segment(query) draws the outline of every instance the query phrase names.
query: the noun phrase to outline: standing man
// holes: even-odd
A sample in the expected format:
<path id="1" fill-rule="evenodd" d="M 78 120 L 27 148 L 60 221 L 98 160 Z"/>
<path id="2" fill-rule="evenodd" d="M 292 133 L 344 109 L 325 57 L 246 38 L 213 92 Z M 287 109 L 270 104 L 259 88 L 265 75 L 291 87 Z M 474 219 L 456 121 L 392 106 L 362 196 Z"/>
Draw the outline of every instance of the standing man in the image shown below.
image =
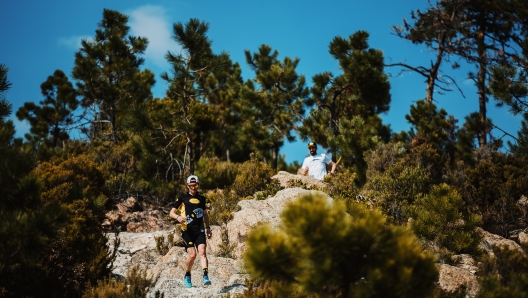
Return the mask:
<path id="1" fill-rule="evenodd" d="M 329 164 L 333 167 L 332 168 L 329 174 L 331 175 L 334 174 L 337 164 L 332 161 L 326 154 L 317 154 L 317 145 L 315 142 L 311 142 L 307 145 L 311 156 L 306 157 L 303 162 L 300 172 L 303 175 L 307 175 L 311 177 L 316 179 L 323 180 L 327 173 L 326 165 Z"/>
<path id="2" fill-rule="evenodd" d="M 187 186 L 190 193 L 181 195 L 175 202 L 170 204 L 172 208 L 170 212 L 170 217 L 176 220 L 182 224 L 181 228 L 182 236 L 186 244 L 186 249 L 188 256 L 186 263 L 186 273 L 184 277 L 184 285 L 189 288 L 192 287 L 191 276 L 191 269 L 196 258 L 197 250 L 200 256 L 201 265 L 203 269 L 203 285 L 207 286 L 212 284 L 208 276 L 208 260 L 206 254 L 206 236 L 210 239 L 212 235 L 209 223 L 209 219 L 206 207 L 206 198 L 198 193 L 199 189 L 199 178 L 193 174 L 187 178 Z"/>

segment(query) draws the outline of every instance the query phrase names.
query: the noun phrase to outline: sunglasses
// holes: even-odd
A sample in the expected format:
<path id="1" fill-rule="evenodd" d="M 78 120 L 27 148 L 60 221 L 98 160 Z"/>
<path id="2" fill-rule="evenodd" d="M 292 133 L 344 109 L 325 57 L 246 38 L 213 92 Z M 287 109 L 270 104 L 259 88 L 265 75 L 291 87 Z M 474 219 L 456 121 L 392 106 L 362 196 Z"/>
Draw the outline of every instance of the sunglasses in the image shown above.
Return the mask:
<path id="1" fill-rule="evenodd" d="M 188 188 L 195 189 L 199 187 L 199 184 L 193 184 L 191 185 L 187 185 L 190 187 Z"/>

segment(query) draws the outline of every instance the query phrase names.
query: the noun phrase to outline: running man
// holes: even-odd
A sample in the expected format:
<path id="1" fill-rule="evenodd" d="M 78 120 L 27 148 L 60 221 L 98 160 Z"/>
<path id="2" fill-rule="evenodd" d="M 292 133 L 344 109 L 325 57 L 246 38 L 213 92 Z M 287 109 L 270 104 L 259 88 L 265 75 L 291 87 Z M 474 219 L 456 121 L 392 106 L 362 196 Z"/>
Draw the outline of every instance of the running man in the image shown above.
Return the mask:
<path id="1" fill-rule="evenodd" d="M 181 195 L 175 202 L 170 204 L 172 208 L 169 216 L 181 223 L 181 227 L 182 237 L 186 244 L 186 249 L 188 256 L 186 263 L 186 272 L 184 278 L 184 285 L 189 288 L 192 287 L 191 274 L 191 270 L 197 255 L 197 251 L 200 256 L 200 260 L 203 271 L 203 285 L 207 286 L 212 284 L 208 276 L 208 261 L 206 253 L 206 235 L 210 240 L 212 233 L 209 224 L 209 219 L 206 207 L 206 198 L 199 194 L 199 177 L 192 175 L 187 178 L 187 185 L 189 193 Z"/>

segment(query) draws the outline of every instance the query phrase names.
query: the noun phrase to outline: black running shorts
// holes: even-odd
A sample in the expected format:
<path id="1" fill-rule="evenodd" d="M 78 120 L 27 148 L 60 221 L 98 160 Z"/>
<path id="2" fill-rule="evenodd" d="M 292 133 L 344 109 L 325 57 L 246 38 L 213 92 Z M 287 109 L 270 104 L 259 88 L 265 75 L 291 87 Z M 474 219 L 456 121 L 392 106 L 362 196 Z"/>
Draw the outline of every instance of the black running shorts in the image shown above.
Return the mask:
<path id="1" fill-rule="evenodd" d="M 198 231 L 194 231 L 184 230 L 186 231 L 181 231 L 182 233 L 182 237 L 186 244 L 185 248 L 194 247 L 198 248 L 197 247 L 201 244 L 206 244 L 206 237 L 205 232 Z"/>

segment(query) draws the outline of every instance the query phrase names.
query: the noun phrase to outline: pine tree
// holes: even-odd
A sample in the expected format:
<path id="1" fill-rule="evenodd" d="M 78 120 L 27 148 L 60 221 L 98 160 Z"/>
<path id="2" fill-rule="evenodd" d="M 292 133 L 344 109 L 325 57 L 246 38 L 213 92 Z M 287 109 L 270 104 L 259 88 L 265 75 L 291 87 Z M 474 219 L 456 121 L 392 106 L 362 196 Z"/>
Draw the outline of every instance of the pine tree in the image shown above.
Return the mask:
<path id="1" fill-rule="evenodd" d="M 90 126 L 91 138 L 100 138 L 104 140 L 111 140 L 114 144 L 122 137 L 123 119 L 129 109 L 144 102 L 151 94 L 151 87 L 155 82 L 153 73 L 147 69 L 141 70 L 144 59 L 140 57 L 146 49 L 148 42 L 146 38 L 132 36 L 128 35 L 130 29 L 127 25 L 128 16 L 113 10 L 105 9 L 93 40 L 83 40 L 81 49 L 75 55 L 75 64 L 73 70 L 73 76 L 77 81 L 77 89 L 82 97 L 81 104 L 85 109 L 85 113 L 92 112 L 91 119 L 87 119 Z"/>
<path id="2" fill-rule="evenodd" d="M 185 157 L 183 163 L 188 168 L 190 173 L 194 173 L 195 163 L 200 156 L 199 151 L 201 143 L 202 134 L 206 133 L 207 126 L 212 126 L 212 115 L 216 113 L 214 107 L 207 105 L 206 98 L 210 90 L 202 83 L 214 70 L 229 68 L 230 62 L 227 53 L 214 54 L 212 50 L 212 41 L 206 36 L 210 25 L 197 19 L 191 19 L 185 24 L 176 22 L 173 26 L 173 38 L 182 48 L 181 53 L 175 54 L 168 51 L 166 58 L 172 66 L 172 75 L 166 72 L 161 74 L 162 79 L 169 83 L 166 100 L 168 104 L 166 113 L 173 115 L 167 124 L 160 130 L 169 143 L 177 140 L 184 145 L 185 149 L 184 153 Z"/>
<path id="3" fill-rule="evenodd" d="M 242 96 L 245 120 L 243 129 L 246 136 L 253 139 L 255 151 L 265 156 L 265 152 L 272 152 L 272 168 L 276 171 L 279 157 L 279 151 L 285 141 L 291 142 L 295 140 L 293 130 L 304 114 L 307 103 L 308 90 L 305 86 L 305 79 L 303 75 L 299 75 L 296 69 L 300 60 L 287 57 L 280 61 L 278 57 L 279 52 L 266 45 L 261 45 L 256 53 L 252 53 L 248 50 L 245 51 L 246 61 L 255 72 L 255 78 L 246 84 L 242 92 Z"/>
<path id="4" fill-rule="evenodd" d="M 429 6 L 427 10 L 423 12 L 419 10 L 411 11 L 412 24 L 403 19 L 404 26 L 393 26 L 392 31 L 396 36 L 410 41 L 414 44 L 423 44 L 437 55 L 433 61 L 431 61 L 430 66 L 412 66 L 405 63 L 397 63 L 387 64 L 387 66 L 393 66 L 402 67 L 407 71 L 412 71 L 424 77 L 426 84 L 426 88 L 425 101 L 429 104 L 433 102 L 434 92 L 440 92 L 451 91 L 451 85 L 458 86 L 456 81 L 448 75 L 442 72 L 441 67 L 444 62 L 450 62 L 451 53 L 450 48 L 452 44 L 457 42 L 458 34 L 457 27 L 462 21 L 462 16 L 461 11 L 465 0 L 441 0 L 436 2 L 436 6 L 434 6 L 428 1 Z M 458 63 L 452 63 L 453 68 L 459 67 Z"/>
<path id="5" fill-rule="evenodd" d="M 41 86 L 41 93 L 46 98 L 37 105 L 33 102 L 27 102 L 17 111 L 16 115 L 19 120 L 26 120 L 31 124 L 30 134 L 26 134 L 26 139 L 36 144 L 44 140 L 44 144 L 52 148 L 56 147 L 70 138 L 67 130 L 73 122 L 73 114 L 78 104 L 76 91 L 65 75 L 61 70 L 56 70 Z"/>
<path id="6" fill-rule="evenodd" d="M 454 254 L 467 253 L 473 254 L 478 253 L 478 246 L 481 241 L 482 236 L 474 229 L 481 224 L 480 217 L 466 212 L 466 207 L 461 195 L 454 188 L 446 184 L 439 184 L 432 187 L 428 194 L 419 196 L 411 207 L 410 214 L 413 219 L 412 224 L 412 229 L 418 236 L 434 242 L 438 247 L 445 248 Z"/>
<path id="7" fill-rule="evenodd" d="M 483 1 L 477 0 L 465 0 L 462 4 L 461 12 L 463 21 L 457 26 L 456 30 L 459 35 L 458 41 L 449 48 L 454 54 L 464 59 L 476 67 L 476 72 L 469 72 L 469 78 L 473 80 L 477 86 L 478 100 L 479 107 L 478 112 L 479 119 L 476 123 L 483 125 L 478 127 L 478 144 L 480 148 L 487 144 L 487 137 L 490 132 L 490 128 L 487 124 L 489 121 L 487 117 L 487 104 L 489 100 L 489 92 L 488 87 L 489 77 L 489 72 L 492 66 L 503 61 L 508 52 L 513 52 L 517 51 L 510 44 L 515 35 L 516 28 L 518 20 L 514 17 L 516 0 L 499 1 L 487 0 Z"/>
<path id="8" fill-rule="evenodd" d="M 0 124 L 4 124 L 5 120 L 11 113 L 12 106 L 6 99 L 5 94 L 12 84 L 9 81 L 7 75 L 9 70 L 4 64 L 0 64 Z"/>
<path id="9" fill-rule="evenodd" d="M 312 98 L 316 104 L 316 108 L 310 112 L 309 117 L 303 120 L 303 125 L 299 129 L 301 137 L 311 139 L 325 147 L 330 147 L 332 158 L 336 161 L 338 152 L 342 155 L 342 166 L 354 167 L 358 175 L 358 179 L 364 183 L 365 179 L 366 164 L 363 160 L 363 153 L 375 147 L 379 141 L 388 141 L 390 128 L 382 123 L 381 114 L 388 111 L 391 98 L 389 93 L 390 87 L 388 78 L 384 72 L 384 59 L 382 51 L 370 48 L 368 44 L 369 33 L 362 31 L 358 31 L 347 38 L 335 37 L 330 44 L 330 53 L 339 63 L 342 74 L 337 76 L 327 73 L 319 74 L 313 77 Z"/>
<path id="10" fill-rule="evenodd" d="M 56 203 L 43 201 L 40 197 L 42 186 L 31 172 L 36 164 L 30 153 L 24 151 L 21 140 L 14 138 L 15 130 L 12 121 L 4 119 L 10 115 L 11 105 L 4 96 L 11 85 L 7 78 L 8 70 L 4 65 L 0 63 L 0 154 L 2 158 L 0 165 L 0 292 L 5 297 L 22 297 L 23 289 L 32 285 L 33 279 L 40 279 L 38 267 L 45 249 L 49 246 L 50 241 L 59 231 L 66 221 L 66 211 Z"/>
<path id="11" fill-rule="evenodd" d="M 276 296 L 284 297 L 295 294 L 306 297 L 425 297 L 431 293 L 438 277 L 438 272 L 434 265 L 435 259 L 431 254 L 423 251 L 417 240 L 409 230 L 387 224 L 384 217 L 378 211 L 370 211 L 358 205 L 353 205 L 349 214 L 344 212 L 345 208 L 342 202 L 328 203 L 327 198 L 319 195 L 309 195 L 300 198 L 285 208 L 281 216 L 281 221 L 274 229 L 268 224 L 257 227 L 248 235 L 247 242 L 248 247 L 244 256 L 245 263 L 252 278 L 270 282 Z"/>
<path id="12" fill-rule="evenodd" d="M 412 125 L 411 131 L 409 135 L 413 137 L 411 144 L 413 148 L 425 143 L 430 145 L 441 154 L 445 154 L 451 158 L 452 165 L 456 160 L 456 147 L 457 143 L 456 134 L 456 120 L 443 109 L 438 110 L 435 104 L 427 102 L 423 100 L 418 100 L 415 105 L 411 105 L 410 109 L 410 113 L 405 116 L 406 120 Z"/>
<path id="13" fill-rule="evenodd" d="M 243 80 L 241 76 L 241 69 L 238 63 L 234 63 L 228 69 L 215 69 L 204 81 L 199 83 L 205 85 L 201 88 L 207 89 L 212 91 L 207 93 L 206 98 L 208 104 L 214 106 L 215 113 L 213 115 L 213 120 L 214 124 L 210 133 L 203 133 L 204 137 L 202 143 L 207 144 L 206 151 L 201 153 L 211 156 L 216 156 L 224 160 L 229 161 L 242 162 L 248 160 L 252 141 L 244 137 L 240 128 L 243 126 L 244 117 L 241 107 L 242 103 L 240 95 L 243 84 Z"/>

